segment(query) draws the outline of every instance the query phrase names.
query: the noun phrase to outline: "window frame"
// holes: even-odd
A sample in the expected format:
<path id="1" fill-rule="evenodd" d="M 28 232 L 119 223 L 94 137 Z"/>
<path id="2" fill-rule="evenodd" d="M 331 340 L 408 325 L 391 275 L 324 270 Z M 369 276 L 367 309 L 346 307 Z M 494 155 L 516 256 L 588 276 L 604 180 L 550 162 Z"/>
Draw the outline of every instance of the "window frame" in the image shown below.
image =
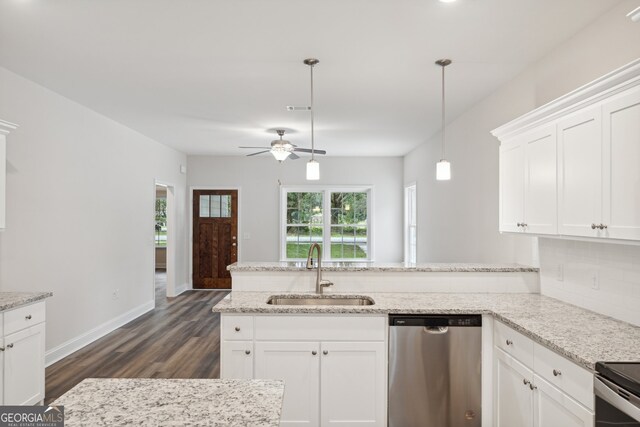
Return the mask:
<path id="1" fill-rule="evenodd" d="M 310 192 L 323 193 L 323 227 L 322 246 L 323 248 L 322 261 L 349 262 L 356 262 L 365 263 L 374 262 L 375 247 L 374 246 L 373 213 L 374 187 L 371 185 L 333 185 L 329 186 L 323 185 L 282 185 L 280 188 L 280 214 L 279 237 L 279 245 L 280 251 L 279 258 L 281 262 L 288 262 L 305 261 L 307 258 L 287 258 L 286 241 L 287 215 L 287 194 L 291 192 Z M 330 244 L 331 234 L 331 199 L 330 194 L 341 192 L 345 193 L 352 192 L 367 192 L 367 198 L 367 258 L 331 258 Z"/>

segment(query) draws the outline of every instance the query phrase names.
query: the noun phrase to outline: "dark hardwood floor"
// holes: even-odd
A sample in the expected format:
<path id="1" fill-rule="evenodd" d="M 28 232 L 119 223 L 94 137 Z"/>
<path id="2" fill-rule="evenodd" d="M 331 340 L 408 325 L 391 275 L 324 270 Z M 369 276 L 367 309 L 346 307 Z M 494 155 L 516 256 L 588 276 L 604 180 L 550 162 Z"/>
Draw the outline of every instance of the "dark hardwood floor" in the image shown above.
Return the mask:
<path id="1" fill-rule="evenodd" d="M 45 405 L 51 402 L 86 378 L 218 378 L 220 342 L 219 331 L 220 316 L 210 311 L 212 306 L 226 296 L 229 292 L 188 291 L 174 298 L 165 298 L 166 274 L 156 273 L 156 309 L 140 317 L 52 365 L 46 369 L 46 389 Z"/>

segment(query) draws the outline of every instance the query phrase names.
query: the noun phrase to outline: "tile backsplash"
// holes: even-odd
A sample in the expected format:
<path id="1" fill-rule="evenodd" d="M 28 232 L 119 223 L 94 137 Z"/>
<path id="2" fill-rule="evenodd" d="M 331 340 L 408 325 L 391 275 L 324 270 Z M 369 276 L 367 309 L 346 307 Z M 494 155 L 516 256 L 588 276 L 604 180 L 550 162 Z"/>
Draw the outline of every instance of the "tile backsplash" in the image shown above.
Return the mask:
<path id="1" fill-rule="evenodd" d="M 606 243 L 577 241 L 545 238 L 539 238 L 539 245 L 541 293 L 594 311 L 606 315 L 640 326 L 640 246 Z"/>

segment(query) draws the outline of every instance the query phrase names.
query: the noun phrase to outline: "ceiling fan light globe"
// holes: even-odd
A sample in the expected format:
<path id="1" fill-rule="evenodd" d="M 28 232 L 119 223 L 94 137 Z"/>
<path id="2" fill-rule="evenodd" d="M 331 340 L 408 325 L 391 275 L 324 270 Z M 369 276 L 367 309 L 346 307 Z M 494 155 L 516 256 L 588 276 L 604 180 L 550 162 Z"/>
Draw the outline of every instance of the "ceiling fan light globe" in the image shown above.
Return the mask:
<path id="1" fill-rule="evenodd" d="M 275 159 L 281 162 L 287 159 L 287 158 L 291 153 L 290 151 L 279 149 L 272 149 L 271 152 Z"/>
<path id="2" fill-rule="evenodd" d="M 320 171 L 319 164 L 318 162 L 314 160 L 310 160 L 307 164 L 306 169 L 306 179 L 309 180 L 319 180 L 320 178 Z"/>
<path id="3" fill-rule="evenodd" d="M 439 181 L 451 180 L 451 167 L 450 163 L 446 160 L 443 159 L 436 163 L 436 179 Z"/>

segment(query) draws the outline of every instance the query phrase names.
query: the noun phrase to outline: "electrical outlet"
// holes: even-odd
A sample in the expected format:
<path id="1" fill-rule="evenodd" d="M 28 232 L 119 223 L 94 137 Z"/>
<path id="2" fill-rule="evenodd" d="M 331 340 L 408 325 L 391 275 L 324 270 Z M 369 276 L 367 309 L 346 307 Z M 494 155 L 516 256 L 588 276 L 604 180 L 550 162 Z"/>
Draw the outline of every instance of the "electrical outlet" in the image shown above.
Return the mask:
<path id="1" fill-rule="evenodd" d="M 598 271 L 594 271 L 592 275 L 591 285 L 592 289 L 597 290 L 601 289 L 600 288 L 599 279 L 599 273 Z"/>
<path id="2" fill-rule="evenodd" d="M 564 268 L 563 264 L 559 264 L 557 265 L 556 276 L 556 280 L 560 282 L 562 282 L 564 279 Z"/>

